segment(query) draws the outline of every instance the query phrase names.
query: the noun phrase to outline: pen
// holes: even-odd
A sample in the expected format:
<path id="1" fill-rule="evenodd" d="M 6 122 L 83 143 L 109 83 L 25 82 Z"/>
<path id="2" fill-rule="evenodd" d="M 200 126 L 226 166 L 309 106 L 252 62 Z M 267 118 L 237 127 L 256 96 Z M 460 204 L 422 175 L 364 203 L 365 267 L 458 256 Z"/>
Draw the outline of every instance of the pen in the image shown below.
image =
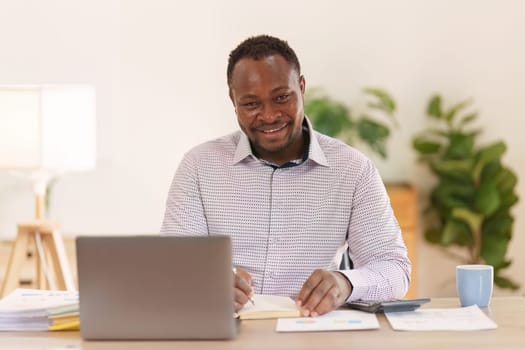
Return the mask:
<path id="1" fill-rule="evenodd" d="M 237 275 L 237 271 L 236 267 L 232 267 L 232 271 L 234 275 Z M 249 298 L 249 299 L 253 306 L 255 306 L 255 304 L 253 298 Z"/>

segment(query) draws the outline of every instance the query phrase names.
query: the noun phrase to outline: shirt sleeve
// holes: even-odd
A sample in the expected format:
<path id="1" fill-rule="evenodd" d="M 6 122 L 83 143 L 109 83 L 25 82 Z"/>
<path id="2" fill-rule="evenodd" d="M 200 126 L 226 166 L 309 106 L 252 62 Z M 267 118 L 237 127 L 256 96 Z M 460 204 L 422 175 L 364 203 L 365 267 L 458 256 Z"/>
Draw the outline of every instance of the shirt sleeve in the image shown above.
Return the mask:
<path id="1" fill-rule="evenodd" d="M 372 300 L 381 301 L 402 298 L 406 293 L 409 286 L 411 267 L 407 254 L 407 249 L 402 237 L 400 228 L 392 210 L 387 192 L 375 166 L 369 160 L 355 190 L 348 234 L 348 242 L 350 256 L 354 265 L 354 269 L 341 271 L 351 282 L 353 289 L 347 301 L 362 300 Z"/>
<path id="2" fill-rule="evenodd" d="M 197 161 L 191 154 L 186 154 L 180 164 L 175 174 L 169 190 L 166 202 L 166 208 L 164 217 L 160 232 L 163 235 L 175 235 L 179 236 L 194 235 L 207 235 L 208 231 L 206 219 L 200 195 L 199 187 Z"/>

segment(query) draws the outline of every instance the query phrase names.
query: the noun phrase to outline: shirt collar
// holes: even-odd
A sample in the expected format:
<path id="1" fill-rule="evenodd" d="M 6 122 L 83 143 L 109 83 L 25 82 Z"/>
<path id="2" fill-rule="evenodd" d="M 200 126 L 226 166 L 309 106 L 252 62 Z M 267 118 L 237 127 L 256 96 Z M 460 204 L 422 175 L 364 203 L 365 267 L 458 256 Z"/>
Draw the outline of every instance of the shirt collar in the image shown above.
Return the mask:
<path id="1" fill-rule="evenodd" d="M 314 131 L 310 121 L 305 115 L 305 120 L 307 125 L 310 138 L 309 152 L 308 159 L 309 159 L 319 164 L 319 165 L 328 167 L 329 165 L 324 152 L 321 147 L 318 140 L 318 133 Z"/>
<path id="2" fill-rule="evenodd" d="M 304 124 L 307 128 L 309 134 L 309 138 L 310 142 L 308 149 L 308 155 L 305 161 L 311 160 L 323 166 L 329 166 L 325 155 L 318 141 L 317 136 L 313 129 L 310 121 L 306 115 L 304 119 Z M 254 159 L 258 158 L 253 154 L 249 140 L 245 133 L 241 131 L 240 136 L 235 153 L 233 158 L 232 165 L 236 164 L 240 162 L 248 157 L 252 157 Z"/>

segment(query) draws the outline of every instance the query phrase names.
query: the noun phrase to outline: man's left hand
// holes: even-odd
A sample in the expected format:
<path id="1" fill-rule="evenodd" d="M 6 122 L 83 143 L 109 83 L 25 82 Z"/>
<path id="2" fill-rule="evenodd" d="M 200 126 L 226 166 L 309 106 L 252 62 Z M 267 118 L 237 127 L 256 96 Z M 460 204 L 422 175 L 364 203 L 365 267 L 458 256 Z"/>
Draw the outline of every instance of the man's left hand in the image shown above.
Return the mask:
<path id="1" fill-rule="evenodd" d="M 338 272 L 322 270 L 318 269 L 313 272 L 304 284 L 296 299 L 296 304 L 301 310 L 302 316 L 311 316 L 313 317 L 324 314 L 333 310 L 344 304 L 352 291 L 352 286 L 348 279 L 342 274 Z"/>

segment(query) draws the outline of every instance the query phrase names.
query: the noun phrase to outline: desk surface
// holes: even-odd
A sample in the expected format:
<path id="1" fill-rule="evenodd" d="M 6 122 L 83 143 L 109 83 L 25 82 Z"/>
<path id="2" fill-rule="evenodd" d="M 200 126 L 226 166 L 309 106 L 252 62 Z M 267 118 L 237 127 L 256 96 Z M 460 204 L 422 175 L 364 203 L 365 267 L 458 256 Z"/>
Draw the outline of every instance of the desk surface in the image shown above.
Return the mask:
<path id="1" fill-rule="evenodd" d="M 137 341 L 82 341 L 79 332 L 0 333 L 0 349 L 62 349 L 66 350 L 81 349 L 85 350 L 152 349 L 172 350 L 179 349 L 284 349 L 288 350 L 299 349 L 349 349 L 358 350 L 413 349 L 438 350 L 473 349 L 478 350 L 491 349 L 525 349 L 525 297 L 504 297 L 492 299 L 491 306 L 483 310 L 498 324 L 498 329 L 485 331 L 431 332 L 405 332 L 393 331 L 383 315 L 378 315 L 381 330 L 304 333 L 275 333 L 275 320 L 242 321 L 237 339 L 229 341 L 155 341 L 151 342 Z M 448 299 L 434 299 L 424 308 L 459 307 L 458 301 L 455 297 Z"/>

